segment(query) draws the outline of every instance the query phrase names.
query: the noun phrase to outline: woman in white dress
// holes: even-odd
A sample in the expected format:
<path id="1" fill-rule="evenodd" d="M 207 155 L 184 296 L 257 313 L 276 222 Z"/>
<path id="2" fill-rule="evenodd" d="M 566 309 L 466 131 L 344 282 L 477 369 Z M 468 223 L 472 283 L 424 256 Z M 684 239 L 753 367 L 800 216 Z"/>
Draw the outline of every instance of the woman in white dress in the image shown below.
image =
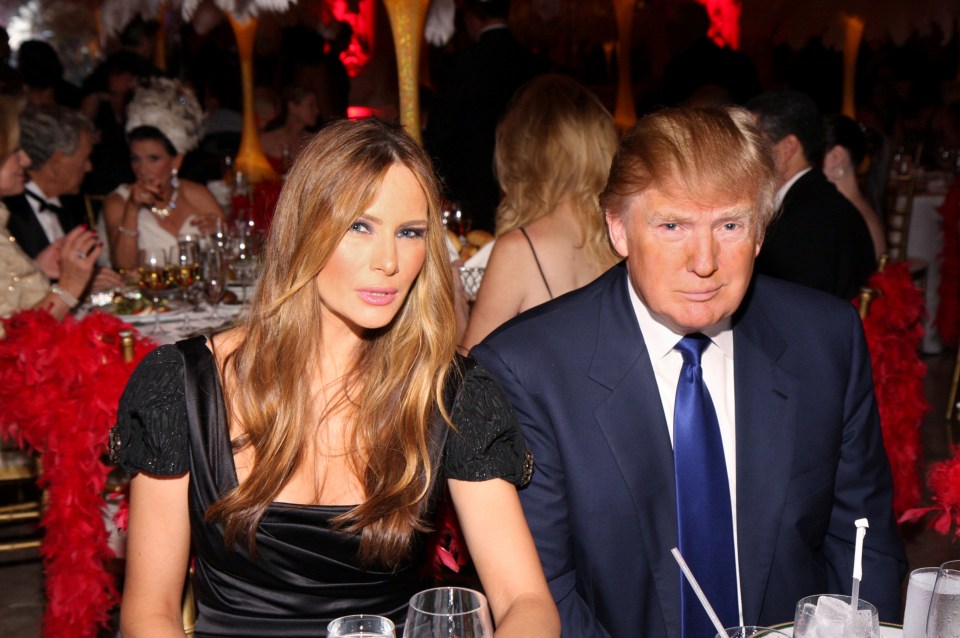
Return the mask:
<path id="1" fill-rule="evenodd" d="M 207 233 L 214 229 L 218 220 L 226 220 L 223 211 L 209 190 L 201 184 L 179 179 L 178 174 L 185 154 L 198 143 L 202 113 L 194 95 L 172 80 L 162 78 L 137 89 L 128 108 L 126 129 L 130 148 L 131 164 L 137 179 L 133 184 L 122 185 L 105 199 L 101 230 L 108 242 L 112 264 L 118 268 L 136 268 L 140 250 L 147 248 L 166 249 L 176 244 L 179 235 L 186 233 Z"/>

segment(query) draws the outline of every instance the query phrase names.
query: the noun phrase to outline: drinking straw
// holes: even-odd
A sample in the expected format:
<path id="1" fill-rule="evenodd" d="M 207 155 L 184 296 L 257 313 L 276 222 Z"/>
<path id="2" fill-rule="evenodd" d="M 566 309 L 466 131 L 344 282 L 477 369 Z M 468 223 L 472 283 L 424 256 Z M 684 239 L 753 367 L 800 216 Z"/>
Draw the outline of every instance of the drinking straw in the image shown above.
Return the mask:
<path id="1" fill-rule="evenodd" d="M 867 518 L 856 519 L 855 524 L 857 529 L 856 533 L 854 563 L 853 572 L 853 580 L 851 598 L 851 613 L 855 616 L 858 608 L 859 590 L 862 577 L 862 558 L 863 544 L 866 533 L 869 526 Z"/>
<path id="2" fill-rule="evenodd" d="M 706 597 L 689 567 L 681 555 L 677 547 L 670 550 L 687 579 L 693 590 L 696 594 L 708 616 L 715 627 L 718 634 L 725 635 L 725 629 Z"/>

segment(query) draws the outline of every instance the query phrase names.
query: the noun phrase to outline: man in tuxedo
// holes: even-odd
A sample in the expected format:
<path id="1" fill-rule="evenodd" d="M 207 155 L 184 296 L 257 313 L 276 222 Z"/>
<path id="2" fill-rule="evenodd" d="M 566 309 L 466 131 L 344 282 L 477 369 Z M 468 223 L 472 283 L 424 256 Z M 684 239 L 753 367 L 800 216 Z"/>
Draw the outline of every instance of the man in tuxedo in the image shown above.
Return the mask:
<path id="1" fill-rule="evenodd" d="M 854 299 L 876 268 L 877 259 L 867 225 L 857 209 L 826 178 L 820 169 L 824 151 L 823 122 L 815 102 L 806 94 L 795 91 L 769 91 L 748 102 L 748 108 L 757 115 L 761 127 L 772 145 L 779 179 L 778 204 L 783 206 L 781 214 L 768 229 L 763 248 L 757 260 L 757 272 L 819 289 L 847 300 Z"/>
<path id="2" fill-rule="evenodd" d="M 80 112 L 57 106 L 39 106 L 27 105 L 20 115 L 20 144 L 32 162 L 27 170 L 28 178 L 23 194 L 3 198 L 11 214 L 8 226 L 9 230 L 23 250 L 32 258 L 36 258 L 41 252 L 75 227 L 87 221 L 84 202 L 79 192 L 84 175 L 91 169 L 89 158 L 92 147 L 92 125 Z"/>
<path id="3" fill-rule="evenodd" d="M 496 127 L 510 100 L 519 87 L 536 75 L 547 71 L 547 64 L 516 40 L 508 26 L 509 0 L 458 0 L 458 8 L 473 44 L 456 53 L 438 69 L 436 76 L 437 92 L 431 105 L 423 142 L 436 163 L 437 170 L 443 181 L 445 196 L 458 204 L 463 212 L 471 217 L 474 228 L 494 231 L 496 209 L 500 198 L 500 189 L 493 172 L 493 161 Z"/>
<path id="4" fill-rule="evenodd" d="M 814 290 L 752 273 L 774 206 L 776 175 L 771 153 L 751 114 L 741 109 L 703 110 L 680 108 L 645 116 L 622 141 L 600 200 L 614 248 L 625 260 L 589 285 L 517 316 L 473 349 L 472 355 L 499 378 L 518 416 L 536 464 L 534 479 L 520 495 L 562 621 L 564 637 L 702 638 L 714 633 L 670 551 L 678 546 L 726 626 L 745 624 L 768 625 L 792 620 L 796 601 L 809 594 L 850 592 L 857 519 L 868 518 L 861 597 L 877 605 L 884 620 L 896 620 L 900 611 L 899 584 L 907 566 L 892 512 L 892 484 L 873 393 L 870 362 L 860 320 L 852 305 Z"/>

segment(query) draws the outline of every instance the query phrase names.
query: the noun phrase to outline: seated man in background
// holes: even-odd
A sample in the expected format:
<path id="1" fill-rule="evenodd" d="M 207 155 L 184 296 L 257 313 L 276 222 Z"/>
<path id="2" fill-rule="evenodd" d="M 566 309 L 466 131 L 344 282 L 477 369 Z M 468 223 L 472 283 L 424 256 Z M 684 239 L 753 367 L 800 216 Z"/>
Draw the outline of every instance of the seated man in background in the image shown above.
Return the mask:
<path id="1" fill-rule="evenodd" d="M 768 144 L 747 111 L 683 108 L 645 116 L 621 142 L 600 200 L 614 248 L 625 260 L 587 286 L 520 314 L 471 350 L 471 354 L 500 380 L 517 414 L 538 469 L 521 498 L 561 620 L 564 637 L 702 638 L 716 633 L 670 552 L 678 546 L 725 625 L 770 625 L 792 620 L 797 600 L 812 594 L 850 591 L 856 531 L 854 520 L 868 518 L 861 597 L 877 605 L 882 620 L 896 620 L 900 612 L 900 583 L 907 566 L 893 514 L 891 473 L 883 445 L 863 327 L 853 305 L 812 289 L 753 274 L 754 262 L 775 209 L 776 173 Z"/>
<path id="2" fill-rule="evenodd" d="M 868 227 L 857 209 L 826 178 L 820 168 L 824 152 L 823 122 L 815 102 L 808 95 L 795 91 L 769 91 L 754 98 L 746 106 L 757 115 L 760 126 L 772 145 L 778 177 L 777 205 L 782 207 L 781 213 L 768 228 L 765 241 L 756 263 L 757 272 L 825 291 L 846 300 L 854 299 L 876 268 L 877 259 Z"/>
<path id="3" fill-rule="evenodd" d="M 90 170 L 93 128 L 89 120 L 78 111 L 63 107 L 27 105 L 20 114 L 20 146 L 30 159 L 24 193 L 3 198 L 10 212 L 8 230 L 26 254 L 36 261 L 51 279 L 58 279 L 58 274 L 52 266 L 57 260 L 56 254 L 58 244 L 63 237 L 77 226 L 88 222 L 84 200 L 78 193 L 85 174 Z M 122 284 L 121 279 L 115 272 L 100 268 L 93 278 L 92 287 L 99 290 Z"/>

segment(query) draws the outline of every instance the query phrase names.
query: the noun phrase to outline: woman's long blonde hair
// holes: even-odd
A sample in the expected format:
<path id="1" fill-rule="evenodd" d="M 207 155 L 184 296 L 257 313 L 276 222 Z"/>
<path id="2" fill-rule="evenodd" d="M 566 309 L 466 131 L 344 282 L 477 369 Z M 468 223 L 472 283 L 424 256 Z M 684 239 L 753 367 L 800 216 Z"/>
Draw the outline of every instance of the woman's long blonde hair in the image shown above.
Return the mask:
<path id="1" fill-rule="evenodd" d="M 611 115 L 595 96 L 571 78 L 553 74 L 537 77 L 522 88 L 514 98 L 496 133 L 495 170 L 503 195 L 497 214 L 496 235 L 501 235 L 548 215 L 567 199 L 574 207 L 581 227 L 583 244 L 597 265 L 606 266 L 617 260 L 608 241 L 604 219 L 599 209 L 598 197 L 605 184 L 612 159 L 617 149 L 618 138 Z"/>
<path id="2" fill-rule="evenodd" d="M 350 464 L 364 489 L 365 501 L 333 521 L 348 532 L 361 532 L 360 557 L 365 564 L 398 565 L 409 554 L 414 531 L 427 529 L 426 510 L 436 471 L 431 419 L 441 401 L 446 375 L 455 351 L 455 323 L 452 282 L 438 206 L 438 190 L 427 154 L 401 129 L 375 119 L 356 122 L 342 121 L 328 125 L 302 150 L 283 188 L 262 257 L 262 274 L 252 301 L 244 341 L 224 360 L 223 371 L 235 389 L 228 403 L 243 430 L 235 445 L 252 447 L 254 460 L 248 479 L 209 508 L 208 520 L 224 523 L 227 544 L 243 542 L 253 551 L 256 527 L 271 502 L 304 462 L 320 424 L 310 410 L 316 399 L 311 393 L 308 372 L 316 365 L 322 345 L 321 305 L 313 282 L 353 222 L 372 204 L 391 165 L 408 167 L 420 184 L 428 202 L 427 250 L 423 268 L 393 322 L 366 334 L 344 379 L 346 394 L 337 407 L 346 407 L 353 431 Z"/>

